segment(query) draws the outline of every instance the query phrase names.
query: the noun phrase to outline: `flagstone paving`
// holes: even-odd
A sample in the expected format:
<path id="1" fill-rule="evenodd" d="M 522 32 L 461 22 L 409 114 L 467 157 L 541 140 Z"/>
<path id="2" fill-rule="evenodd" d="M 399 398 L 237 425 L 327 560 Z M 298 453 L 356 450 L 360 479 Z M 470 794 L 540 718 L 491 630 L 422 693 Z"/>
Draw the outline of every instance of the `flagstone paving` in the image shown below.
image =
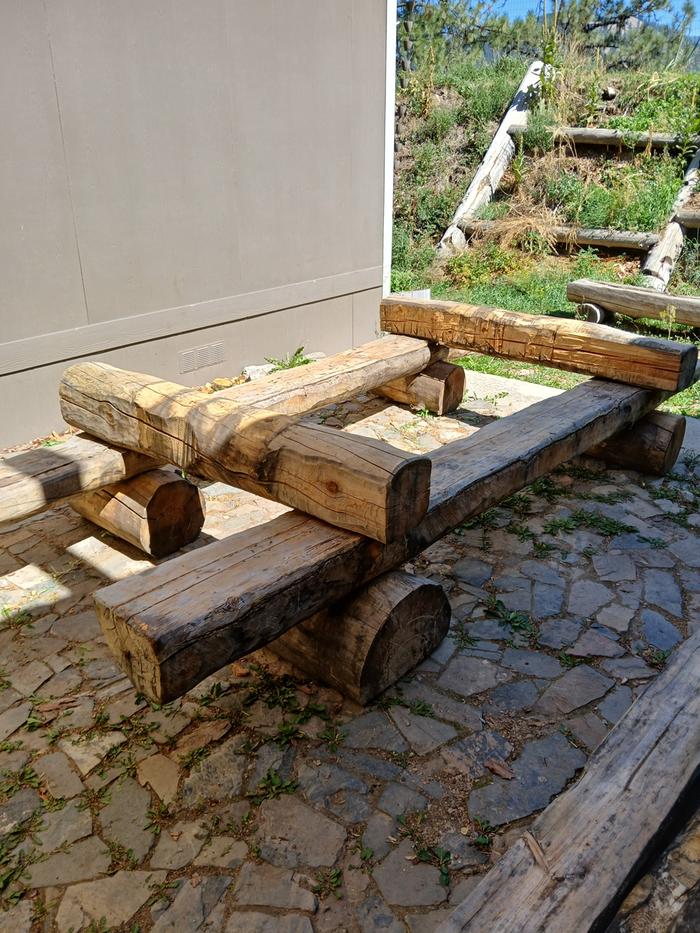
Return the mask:
<path id="1" fill-rule="evenodd" d="M 181 699 L 160 709 L 139 696 L 114 664 L 100 632 L 91 599 L 95 589 L 151 566 L 144 556 L 96 529 L 64 506 L 18 524 L 0 536 L 0 768 L 0 899 L 0 932 L 95 930 L 319 933 L 338 931 L 430 933 L 547 802 L 576 779 L 592 750 L 663 667 L 669 652 L 695 629 L 700 600 L 700 467 L 687 449 L 670 477 L 654 480 L 582 460 L 567 465 L 437 542 L 407 567 L 442 583 L 454 611 L 450 634 L 431 657 L 365 711 L 328 688 L 310 683 L 266 652 L 227 667 Z M 387 440 L 410 451 L 427 450 L 466 434 L 529 398 L 520 384 L 515 402 L 504 381 L 474 378 L 461 411 L 453 418 L 426 418 L 372 398 L 319 412 L 315 420 Z M 207 520 L 199 546 L 280 513 L 283 508 L 218 484 L 206 486 Z"/>

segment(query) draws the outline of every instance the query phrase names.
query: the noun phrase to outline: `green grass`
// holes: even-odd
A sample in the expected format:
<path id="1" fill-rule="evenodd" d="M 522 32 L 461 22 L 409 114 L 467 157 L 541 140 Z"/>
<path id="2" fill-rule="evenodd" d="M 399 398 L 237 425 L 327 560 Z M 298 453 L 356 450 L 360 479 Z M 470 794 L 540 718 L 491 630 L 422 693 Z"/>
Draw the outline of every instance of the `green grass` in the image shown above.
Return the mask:
<path id="1" fill-rule="evenodd" d="M 609 117 L 607 125 L 613 128 L 637 132 L 652 131 L 682 134 L 697 131 L 692 122 L 697 121 L 700 96 L 700 74 L 692 73 L 679 75 L 672 72 L 668 74 L 639 75 L 626 77 L 622 84 L 619 104 L 625 110 L 622 114 Z"/>

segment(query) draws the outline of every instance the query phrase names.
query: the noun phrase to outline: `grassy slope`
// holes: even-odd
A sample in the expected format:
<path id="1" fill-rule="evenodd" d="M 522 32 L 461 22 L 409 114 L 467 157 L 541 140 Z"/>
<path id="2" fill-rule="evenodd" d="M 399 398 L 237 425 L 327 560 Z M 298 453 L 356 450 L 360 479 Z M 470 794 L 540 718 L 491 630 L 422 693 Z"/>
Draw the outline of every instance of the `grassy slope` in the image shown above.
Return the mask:
<path id="1" fill-rule="evenodd" d="M 552 256 L 542 238 L 534 234 L 508 246 L 488 241 L 475 244 L 464 254 L 446 262 L 437 262 L 434 249 L 485 150 L 528 64 L 511 58 L 491 66 L 473 59 L 455 64 L 442 72 L 416 75 L 408 92 L 399 96 L 407 111 L 399 129 L 400 146 L 396 161 L 394 247 L 392 286 L 396 291 L 429 287 L 439 297 L 533 313 L 574 315 L 574 308 L 566 300 L 566 281 L 582 276 L 634 283 L 639 279 L 636 259 L 600 259 L 592 249 L 570 256 Z M 580 73 L 573 66 L 559 90 L 558 119 L 569 124 L 616 125 L 621 128 L 681 132 L 683 118 L 700 86 L 699 76 L 606 76 L 606 83 L 615 83 L 620 91 L 616 104 L 602 115 Z M 465 367 L 563 388 L 571 387 L 580 379 L 574 374 L 471 354 L 461 362 Z M 671 292 L 700 295 L 700 257 L 696 242 L 689 242 L 671 284 Z M 700 335 L 685 327 L 658 322 L 622 321 L 617 324 L 631 331 L 700 342 Z M 665 408 L 700 417 L 700 387 L 677 395 Z"/>

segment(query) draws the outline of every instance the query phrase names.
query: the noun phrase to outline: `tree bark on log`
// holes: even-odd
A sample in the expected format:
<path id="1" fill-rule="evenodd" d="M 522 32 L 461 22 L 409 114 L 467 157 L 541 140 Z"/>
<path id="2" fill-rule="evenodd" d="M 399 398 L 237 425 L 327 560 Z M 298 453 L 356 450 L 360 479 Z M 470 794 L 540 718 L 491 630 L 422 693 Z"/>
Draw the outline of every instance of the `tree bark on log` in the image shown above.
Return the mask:
<path id="1" fill-rule="evenodd" d="M 198 488 L 173 472 L 158 469 L 146 472 L 124 481 L 74 497 L 70 502 L 72 508 L 82 516 L 119 538 L 123 539 L 151 556 L 158 558 L 171 554 L 195 540 L 202 528 L 205 517 L 203 500 Z"/>
<path id="2" fill-rule="evenodd" d="M 605 462 L 606 464 L 623 469 L 632 469 L 641 473 L 661 476 L 669 472 L 675 463 L 681 450 L 685 433 L 686 422 L 684 417 L 655 411 L 647 415 L 631 427 L 615 435 L 601 444 L 589 449 L 587 455 Z"/>
<path id="3" fill-rule="evenodd" d="M 425 301 L 386 297 L 381 302 L 381 327 L 389 332 L 421 337 L 454 347 L 607 378 L 644 387 L 659 388 L 674 392 L 686 387 L 693 381 L 698 352 L 694 346 L 634 335 L 606 326 L 546 316 L 537 316 L 487 307 L 433 300 Z"/>
<path id="4" fill-rule="evenodd" d="M 289 513 L 98 591 L 95 600 L 102 627 L 114 656 L 136 687 L 156 702 L 167 702 L 181 695 L 222 666 L 273 641 L 291 627 L 345 597 L 365 583 L 416 555 L 452 528 L 488 508 L 568 460 L 612 436 L 655 408 L 668 394 L 593 379 L 490 424 L 469 437 L 449 444 L 429 454 L 433 467 L 430 508 L 423 521 L 402 540 L 387 547 L 295 513 Z"/>
<path id="5" fill-rule="evenodd" d="M 417 375 L 402 377 L 384 385 L 375 390 L 376 394 L 394 401 L 411 406 L 416 409 L 425 409 L 439 416 L 444 415 L 458 408 L 464 396 L 465 376 L 463 367 L 440 361 L 433 364 Z"/>
<path id="6" fill-rule="evenodd" d="M 400 571 L 393 571 L 378 577 L 348 599 L 313 616 L 290 630 L 267 647 L 315 680 L 332 686 L 361 705 L 366 705 L 432 653 L 448 633 L 451 614 L 450 604 L 441 586 L 429 580 Z"/>
<path id="7" fill-rule="evenodd" d="M 648 288 L 601 282 L 586 279 L 569 282 L 567 286 L 567 297 L 569 301 L 577 303 L 590 302 L 612 312 L 635 318 L 649 318 L 688 324 L 695 326 L 700 326 L 700 298 L 655 292 Z"/>
<path id="8" fill-rule="evenodd" d="M 427 458 L 410 457 L 386 444 L 317 425 L 297 423 L 288 416 L 208 395 L 143 374 L 127 372 L 99 363 L 80 363 L 66 370 L 60 385 L 61 411 L 66 421 L 106 440 L 166 460 L 195 475 L 222 481 L 306 512 L 338 526 L 385 542 L 400 539 L 426 512 L 430 482 L 430 464 Z"/>

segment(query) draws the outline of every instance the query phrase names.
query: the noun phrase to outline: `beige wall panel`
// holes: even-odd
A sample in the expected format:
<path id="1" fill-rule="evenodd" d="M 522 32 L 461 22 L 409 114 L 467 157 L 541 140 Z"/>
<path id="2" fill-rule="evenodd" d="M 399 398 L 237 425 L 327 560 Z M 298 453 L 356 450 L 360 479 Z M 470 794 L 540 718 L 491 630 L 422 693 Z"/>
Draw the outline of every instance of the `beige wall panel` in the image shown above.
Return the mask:
<path id="1" fill-rule="evenodd" d="M 353 346 L 357 346 L 377 338 L 381 334 L 380 327 L 379 311 L 382 294 L 381 288 L 354 293 L 352 306 L 353 316 Z"/>
<path id="2" fill-rule="evenodd" d="M 87 321 L 67 176 L 63 157 L 60 122 L 57 106 L 43 0 L 24 0 L 17 4 L 6 0 L 0 7 L 0 122 L 2 137 L 0 145 L 0 343 L 33 335 L 38 332 L 79 326 Z"/>

